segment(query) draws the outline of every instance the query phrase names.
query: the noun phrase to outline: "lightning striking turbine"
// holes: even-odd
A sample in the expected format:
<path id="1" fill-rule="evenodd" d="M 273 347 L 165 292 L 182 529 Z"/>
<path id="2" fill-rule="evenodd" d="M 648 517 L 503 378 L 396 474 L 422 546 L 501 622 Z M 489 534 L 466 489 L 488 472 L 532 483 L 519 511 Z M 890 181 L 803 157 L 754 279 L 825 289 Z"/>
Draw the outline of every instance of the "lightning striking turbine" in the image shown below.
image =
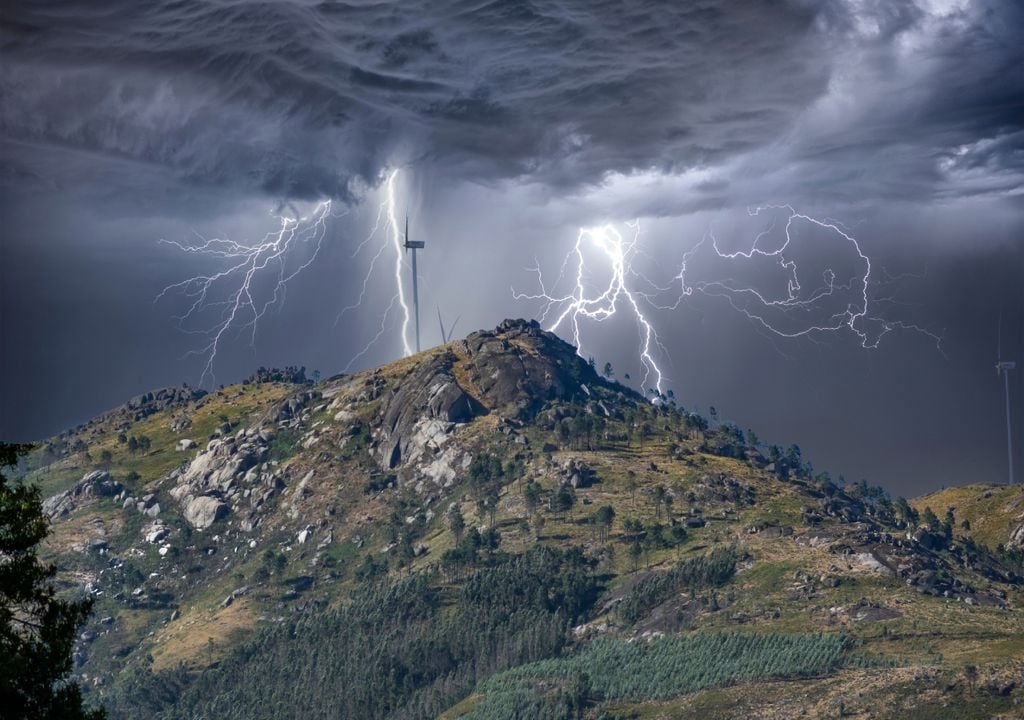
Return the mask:
<path id="1" fill-rule="evenodd" d="M 391 241 L 395 254 L 394 274 L 398 300 L 402 313 L 401 334 L 404 356 L 408 357 L 414 352 L 408 341 L 408 328 L 411 320 L 410 309 L 405 299 L 405 294 L 402 280 L 403 250 L 405 237 L 401 230 L 396 214 L 396 205 L 394 192 L 395 180 L 398 174 L 398 170 L 393 170 L 388 177 L 386 185 L 386 197 L 385 201 L 390 232 Z"/>
<path id="2" fill-rule="evenodd" d="M 206 343 L 187 354 L 207 356 L 199 384 L 215 383 L 214 368 L 218 353 L 227 336 L 250 330 L 250 344 L 254 343 L 257 324 L 271 307 L 284 301 L 286 284 L 314 262 L 321 248 L 329 219 L 337 216 L 332 213 L 332 202 L 328 200 L 316 205 L 309 215 L 291 217 L 275 214 L 279 226 L 257 242 L 249 244 L 224 238 L 201 239 L 200 243 L 192 245 L 161 239 L 161 243 L 168 244 L 186 253 L 228 262 L 227 268 L 214 273 L 198 275 L 166 287 L 156 296 L 155 302 L 176 291 L 190 301 L 188 310 L 174 318 L 185 333 L 206 336 Z M 382 200 L 372 229 L 351 255 L 353 259 L 378 235 L 383 221 L 387 222 L 388 234 L 371 259 L 356 302 L 339 312 L 336 322 L 347 312 L 360 306 L 363 302 L 378 260 L 389 246 L 393 250 L 395 292 L 382 317 L 380 329 L 367 346 L 353 357 L 346 369 L 368 351 L 386 332 L 388 316 L 397 303 L 402 314 L 401 337 L 404 356 L 412 355 L 413 351 L 408 340 L 408 328 L 411 318 L 402 280 L 404 237 L 397 219 L 395 193 L 398 170 L 393 170 L 387 176 Z M 291 259 L 304 247 L 312 247 L 312 252 L 298 263 Z M 273 284 L 272 292 L 266 292 L 267 275 Z"/>
<path id="3" fill-rule="evenodd" d="M 780 238 L 770 247 L 764 247 L 778 226 L 774 221 L 755 236 L 748 250 L 722 251 L 712 230 L 683 254 L 677 275 L 660 287 L 632 265 L 639 251 L 640 221 L 626 224 L 634 231 L 631 239 L 626 241 L 613 224 L 580 229 L 574 246 L 564 259 L 555 286 L 560 284 L 570 263 L 575 263 L 574 285 L 566 295 L 548 291 L 539 266 L 531 269 L 538 275 L 539 294 L 513 292 L 514 299 L 541 301 L 539 320 L 553 332 L 567 325 L 573 342 L 583 355 L 581 320 L 601 322 L 613 317 L 622 305 L 634 318 L 640 338 L 637 352 L 644 374 L 641 385 L 660 398 L 665 377 L 654 357 L 654 345 L 662 347 L 651 320 L 646 316 L 643 304 L 652 312 L 675 311 L 696 292 L 723 299 L 763 330 L 782 338 L 812 338 L 824 334 L 851 333 L 865 349 L 877 348 L 883 336 L 896 330 L 910 330 L 931 337 L 941 353 L 941 337 L 915 324 L 882 317 L 875 306 L 880 302 L 894 302 L 893 298 L 871 299 L 872 287 L 876 285 L 871 259 L 856 238 L 837 221 L 821 220 L 796 211 L 789 205 L 770 205 L 749 210 L 751 217 L 768 212 L 784 214 Z M 818 252 L 830 256 L 816 284 L 808 288 L 806 262 L 798 259 L 795 234 L 798 223 L 839 242 L 839 252 L 827 245 L 814 248 Z M 695 263 L 699 260 L 749 273 L 751 264 L 762 281 L 765 263 L 772 273 L 781 274 L 781 287 L 771 292 L 730 277 L 722 279 L 693 279 Z M 608 282 L 590 291 L 591 277 L 604 265 L 611 266 Z M 846 270 L 834 269 L 845 264 Z M 655 381 L 647 388 L 651 376 Z"/>
<path id="4" fill-rule="evenodd" d="M 287 283 L 308 267 L 317 257 L 325 235 L 327 219 L 332 216 L 332 202 L 328 200 L 317 204 L 309 215 L 292 217 L 277 215 L 279 227 L 254 244 L 248 244 L 224 238 L 200 238 L 201 244 L 191 245 L 160 239 L 161 243 L 169 244 L 186 253 L 228 261 L 228 268 L 211 274 L 195 276 L 166 287 L 155 297 L 155 303 L 169 293 L 178 292 L 191 301 L 187 311 L 175 318 L 186 333 L 206 336 L 206 344 L 187 353 L 208 356 L 200 380 L 201 385 L 208 379 L 215 385 L 214 366 L 218 352 L 226 335 L 233 330 L 239 333 L 247 329 L 251 331 L 250 342 L 254 342 L 258 322 L 272 305 L 283 300 Z M 289 256 L 304 245 L 313 247 L 312 253 L 293 269 L 289 269 Z M 264 276 L 272 276 L 275 269 L 277 274 L 272 291 L 266 299 L 258 300 Z M 214 312 L 213 320 L 207 320 L 207 325 L 198 329 L 183 327 L 191 321 L 202 323 L 209 310 Z"/>
<path id="5" fill-rule="evenodd" d="M 396 168 L 389 173 L 385 182 L 384 198 L 379 205 L 374 225 L 367 237 L 359 244 L 351 256 L 353 260 L 370 241 L 378 236 L 382 220 L 386 219 L 388 227 L 388 235 L 386 241 L 381 243 L 371 261 L 363 280 L 360 292 L 356 302 L 342 309 L 335 320 L 335 324 L 348 312 L 361 306 L 378 259 L 389 246 L 394 252 L 394 274 L 395 292 L 381 319 L 381 324 L 377 333 L 363 349 L 352 357 L 344 369 L 345 373 L 380 340 L 386 332 L 388 316 L 397 302 L 402 315 L 400 335 L 403 349 L 403 356 L 408 357 L 414 353 L 408 339 L 408 330 L 411 320 L 410 308 L 406 300 L 404 287 L 402 279 L 403 253 L 406 238 L 399 225 L 396 208 L 395 187 L 399 172 Z"/>

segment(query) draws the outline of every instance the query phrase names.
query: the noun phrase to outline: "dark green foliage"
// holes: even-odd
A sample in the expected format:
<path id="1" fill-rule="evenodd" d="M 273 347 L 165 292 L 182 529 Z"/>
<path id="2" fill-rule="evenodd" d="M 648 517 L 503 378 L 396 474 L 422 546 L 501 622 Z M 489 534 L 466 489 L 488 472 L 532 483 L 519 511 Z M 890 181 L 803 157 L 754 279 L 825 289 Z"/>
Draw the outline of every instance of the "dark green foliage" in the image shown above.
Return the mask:
<path id="1" fill-rule="evenodd" d="M 925 528 L 936 533 L 939 529 L 939 521 L 931 507 L 926 506 L 923 512 L 920 516 L 920 525 Z"/>
<path id="2" fill-rule="evenodd" d="M 289 366 L 283 369 L 277 368 L 266 368 L 261 366 L 251 375 L 243 381 L 243 385 L 253 384 L 257 385 L 265 383 L 277 383 L 304 384 L 310 381 L 306 379 L 306 367 L 301 367 Z M 314 375 L 319 379 L 319 372 L 314 370 Z"/>
<path id="3" fill-rule="evenodd" d="M 355 571 L 355 576 L 359 581 L 364 583 L 371 582 L 381 577 L 387 573 L 388 564 L 385 559 L 376 557 L 372 554 L 368 554 L 362 563 Z"/>
<path id="4" fill-rule="evenodd" d="M 475 488 L 485 486 L 499 480 L 503 477 L 503 471 L 501 461 L 497 456 L 489 453 L 479 453 L 472 461 L 468 469 L 470 478 Z"/>
<path id="5" fill-rule="evenodd" d="M 593 520 L 599 529 L 602 540 L 606 540 L 609 532 L 613 524 L 616 512 L 613 507 L 609 505 L 602 506 L 594 513 Z"/>
<path id="6" fill-rule="evenodd" d="M 576 502 L 576 497 L 575 493 L 570 485 L 564 485 L 556 492 L 551 496 L 549 508 L 552 513 L 559 514 L 563 514 L 571 510 Z"/>
<path id="7" fill-rule="evenodd" d="M 134 454 L 139 451 L 148 451 L 151 446 L 151 439 L 147 436 L 141 435 L 137 437 L 133 436 L 129 437 L 127 441 L 127 445 L 130 452 Z"/>
<path id="8" fill-rule="evenodd" d="M 840 634 L 775 634 L 701 633 L 696 635 L 667 637 L 650 642 L 630 642 L 608 638 L 599 639 L 569 657 L 539 661 L 501 673 L 481 684 L 479 691 L 485 698 L 464 720 L 568 720 L 577 716 L 578 708 L 589 700 L 639 700 L 664 699 L 705 689 L 760 679 L 816 676 L 835 670 L 841 665 L 848 641 Z"/>
<path id="9" fill-rule="evenodd" d="M 627 594 L 617 608 L 617 613 L 624 621 L 632 623 L 642 618 L 650 611 L 685 588 L 691 590 L 722 585 L 733 576 L 738 556 L 736 548 L 718 548 L 703 556 L 682 561 L 671 571 L 653 573 L 639 581 Z"/>
<path id="10" fill-rule="evenodd" d="M 713 435 L 705 438 L 705 445 L 708 451 L 717 455 L 744 460 L 747 447 L 746 439 L 739 427 L 731 423 L 725 423 L 717 428 Z"/>
<path id="11" fill-rule="evenodd" d="M 448 518 L 449 526 L 454 538 L 456 546 L 461 542 L 466 526 L 464 518 L 459 508 L 456 505 L 448 514 Z"/>
<path id="12" fill-rule="evenodd" d="M 363 485 L 362 492 L 367 495 L 379 493 L 388 488 L 389 484 L 392 485 L 397 481 L 396 475 L 377 475 L 372 477 Z"/>
<path id="13" fill-rule="evenodd" d="M 524 555 L 495 557 L 493 566 L 477 571 L 462 588 L 444 588 L 436 575 L 425 574 L 399 581 L 380 581 L 362 586 L 350 606 L 307 616 L 286 625 L 262 630 L 252 640 L 234 649 L 219 665 L 196 676 L 173 698 L 167 697 L 164 684 L 181 682 L 179 671 L 151 675 L 138 671 L 111 693 L 109 701 L 113 717 L 135 718 L 140 707 L 147 708 L 146 716 L 168 720 L 183 718 L 253 719 L 382 718 L 435 718 L 490 675 L 515 666 L 556 655 L 565 646 L 570 625 L 583 617 L 596 597 L 596 587 L 582 554 L 536 547 Z"/>
<path id="14" fill-rule="evenodd" d="M 687 533 L 684 527 L 678 524 L 669 526 L 664 525 L 659 522 L 655 522 L 647 526 L 639 519 L 628 518 L 623 521 L 623 528 L 629 541 L 642 549 L 651 550 L 664 549 L 674 547 L 684 542 L 687 538 Z"/>
<path id="15" fill-rule="evenodd" d="M 41 563 L 36 555 L 39 544 L 49 532 L 37 488 L 9 481 L 2 473 L 3 468 L 15 465 L 19 456 L 29 450 L 28 446 L 0 444 L 0 713 L 5 717 L 29 720 L 91 718 L 95 720 L 104 717 L 102 710 L 88 711 L 83 709 L 80 688 L 68 679 L 72 669 L 72 653 L 78 627 L 85 621 L 91 609 L 91 600 L 71 601 L 56 597 L 52 582 L 56 570 L 54 566 Z"/>
<path id="16" fill-rule="evenodd" d="M 293 456 L 299 450 L 299 435 L 294 429 L 286 428 L 281 428 L 274 435 L 270 443 L 270 448 L 269 459 L 273 461 L 283 461 Z"/>

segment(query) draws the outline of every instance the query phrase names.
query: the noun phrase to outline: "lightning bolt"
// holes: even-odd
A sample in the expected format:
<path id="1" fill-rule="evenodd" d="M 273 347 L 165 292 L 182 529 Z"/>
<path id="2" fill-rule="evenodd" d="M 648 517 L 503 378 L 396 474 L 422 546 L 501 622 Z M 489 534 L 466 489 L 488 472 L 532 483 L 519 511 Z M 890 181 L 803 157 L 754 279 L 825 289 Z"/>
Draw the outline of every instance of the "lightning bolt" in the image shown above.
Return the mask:
<path id="1" fill-rule="evenodd" d="M 271 307 L 283 305 L 287 284 L 315 261 L 323 244 L 328 220 L 333 217 L 331 200 L 316 205 L 309 215 L 274 215 L 278 227 L 253 244 L 222 238 L 206 239 L 197 233 L 200 243 L 189 244 L 161 239 L 160 243 L 170 245 L 182 252 L 226 262 L 228 267 L 216 272 L 194 276 L 166 287 L 156 296 L 154 303 L 175 292 L 185 297 L 189 303 L 187 311 L 174 317 L 183 333 L 203 336 L 206 342 L 186 354 L 206 356 L 199 384 L 215 384 L 214 367 L 221 347 L 228 337 L 249 330 L 251 346 L 255 341 L 257 325 Z M 371 241 L 379 237 L 382 225 L 388 224 L 387 240 L 379 245 L 370 262 L 355 303 L 342 309 L 335 323 L 347 312 L 362 306 L 377 264 L 387 249 L 393 250 L 395 292 L 381 319 L 380 329 L 366 347 L 352 358 L 346 370 L 369 350 L 386 332 L 388 318 L 397 303 L 401 313 L 401 340 L 405 357 L 414 353 L 407 338 L 411 315 L 402 280 L 404 234 L 397 220 L 395 188 L 399 170 L 393 170 L 385 176 L 384 193 L 372 230 L 357 246 L 349 259 L 357 257 Z M 292 259 L 302 247 L 311 247 L 312 251 L 297 265 Z M 268 280 L 274 284 L 269 292 L 265 290 Z"/>
<path id="2" fill-rule="evenodd" d="M 780 224 L 773 220 L 754 237 L 747 250 L 724 251 L 710 228 L 696 244 L 683 253 L 677 274 L 661 287 L 632 266 L 640 246 L 640 221 L 625 224 L 634 231 L 627 241 L 614 225 L 580 228 L 572 250 L 566 255 L 553 287 L 560 286 L 570 265 L 576 268 L 570 292 L 561 295 L 549 290 L 539 266 L 532 267 L 541 290 L 536 295 L 512 290 L 514 300 L 540 301 L 539 321 L 555 332 L 566 327 L 581 356 L 583 352 L 581 320 L 601 322 L 613 317 L 622 308 L 632 314 L 640 337 L 637 353 L 644 372 L 643 387 L 654 377 L 650 389 L 658 400 L 665 378 L 654 357 L 653 345 L 665 350 L 642 304 L 655 311 L 675 311 L 695 293 L 721 298 L 771 336 L 817 340 L 817 336 L 850 332 L 864 349 L 877 349 L 883 337 L 896 330 L 909 330 L 931 337 L 940 353 L 942 337 L 916 324 L 883 317 L 876 309 L 877 303 L 892 304 L 893 298 L 872 299 L 872 289 L 881 283 L 875 279 L 873 263 L 854 235 L 837 221 L 817 218 L 798 212 L 791 205 L 769 205 L 748 210 L 752 218 L 768 212 L 784 214 L 780 239 L 772 245 L 769 240 Z M 830 258 L 817 281 L 809 282 L 794 238 L 798 225 L 818 230 L 847 249 Z M 694 279 L 696 260 L 705 259 L 740 270 L 765 264 L 781 275 L 780 287 L 770 291 L 733 279 Z M 590 291 L 589 279 L 598 265 L 611 267 L 607 282 Z M 845 262 L 853 267 L 842 277 L 832 262 Z"/>
<path id="3" fill-rule="evenodd" d="M 355 302 L 343 308 L 336 317 L 335 326 L 346 313 L 361 307 L 378 261 L 388 248 L 394 251 L 394 275 L 395 291 L 382 317 L 378 332 L 363 348 L 350 359 L 344 369 L 345 373 L 378 342 L 386 334 L 387 320 L 395 305 L 399 306 L 402 316 L 400 333 L 404 356 L 408 357 L 414 353 L 408 339 L 408 328 L 411 321 L 410 309 L 406 300 L 402 274 L 404 262 L 404 234 L 397 219 L 395 187 L 399 172 L 396 168 L 387 174 L 384 186 L 384 197 L 378 206 L 375 222 L 368 235 L 359 244 L 350 257 L 354 259 L 366 245 L 379 236 L 382 223 L 386 222 L 388 229 L 387 240 L 379 245 L 376 252 L 373 256 L 362 282 L 360 292 Z"/>
<path id="4" fill-rule="evenodd" d="M 539 300 L 542 304 L 539 320 L 546 324 L 550 315 L 555 316 L 546 329 L 555 332 L 564 325 L 570 328 L 574 344 L 582 356 L 583 352 L 580 320 L 601 322 L 615 316 L 621 304 L 632 313 L 639 335 L 638 353 L 643 371 L 642 386 L 646 386 L 653 375 L 654 381 L 650 387 L 660 396 L 664 377 L 653 355 L 652 344 L 660 344 L 653 326 L 642 311 L 635 292 L 626 280 L 637 275 L 630 266 L 641 234 L 639 221 L 627 224 L 634 232 L 628 241 L 612 224 L 580 228 L 573 248 L 563 262 L 556 284 L 561 280 L 569 263 L 575 261 L 575 281 L 570 293 L 560 296 L 550 294 L 546 289 L 540 267 L 531 268 L 537 275 L 541 290 L 539 294 L 525 294 L 512 289 L 514 300 Z M 587 292 L 587 258 L 592 249 L 596 250 L 610 268 L 606 283 L 593 292 Z"/>
<path id="5" fill-rule="evenodd" d="M 756 235 L 748 250 L 722 251 L 713 232 L 709 230 L 697 244 L 684 254 L 679 271 L 673 280 L 679 283 L 679 298 L 669 309 L 677 308 L 684 298 L 697 292 L 726 299 L 730 305 L 762 329 L 782 338 L 792 339 L 849 331 L 865 349 L 876 349 L 885 335 L 896 330 L 910 330 L 931 337 L 941 353 L 941 336 L 915 324 L 883 317 L 875 312 L 870 290 L 874 283 L 872 261 L 853 234 L 833 220 L 822 220 L 799 212 L 789 204 L 760 206 L 747 211 L 753 217 L 765 212 L 781 212 L 785 214 L 781 241 L 772 249 L 761 246 L 777 225 L 774 221 Z M 794 230 L 800 224 L 821 230 L 847 247 L 857 268 L 845 282 L 838 282 L 838 272 L 830 266 L 823 269 L 819 284 L 807 292 L 801 281 L 802 273 L 794 246 Z M 703 249 L 710 249 L 711 257 L 724 261 L 763 261 L 778 268 L 785 278 L 785 288 L 773 295 L 732 279 L 687 281 L 688 264 Z M 812 319 L 822 314 L 826 316 L 820 320 Z M 880 302 L 891 302 L 888 297 Z"/>
<path id="6" fill-rule="evenodd" d="M 254 342 L 258 322 L 273 305 L 284 300 L 286 285 L 310 265 L 318 256 L 326 231 L 327 220 L 332 216 L 332 202 L 328 200 L 316 205 L 310 215 L 290 217 L 275 214 L 279 226 L 255 243 L 249 244 L 224 238 L 205 238 L 196 233 L 201 242 L 193 245 L 161 239 L 160 243 L 170 245 L 186 253 L 227 261 L 227 268 L 210 274 L 201 274 L 167 286 L 154 298 L 154 304 L 171 293 L 181 293 L 190 303 L 188 310 L 174 318 L 184 332 L 205 337 L 207 341 L 200 347 L 189 351 L 186 355 L 205 355 L 207 359 L 200 380 L 202 386 L 209 378 L 211 385 L 215 384 L 214 366 L 222 343 L 229 332 L 250 330 L 250 343 Z M 290 270 L 289 256 L 297 253 L 300 246 L 312 246 L 312 251 L 304 261 Z M 260 300 L 264 276 L 269 276 L 273 284 L 273 290 Z M 198 328 L 187 326 L 191 323 L 206 325 Z"/>
<path id="7" fill-rule="evenodd" d="M 395 253 L 394 272 L 397 298 L 402 312 L 401 334 L 404 356 L 409 357 L 413 352 L 408 340 L 408 329 L 411 319 L 409 306 L 406 301 L 402 279 L 403 249 L 404 234 L 401 230 L 396 215 L 396 206 L 394 188 L 398 170 L 393 170 L 388 177 L 386 185 L 386 196 L 385 200 L 391 240 Z"/>

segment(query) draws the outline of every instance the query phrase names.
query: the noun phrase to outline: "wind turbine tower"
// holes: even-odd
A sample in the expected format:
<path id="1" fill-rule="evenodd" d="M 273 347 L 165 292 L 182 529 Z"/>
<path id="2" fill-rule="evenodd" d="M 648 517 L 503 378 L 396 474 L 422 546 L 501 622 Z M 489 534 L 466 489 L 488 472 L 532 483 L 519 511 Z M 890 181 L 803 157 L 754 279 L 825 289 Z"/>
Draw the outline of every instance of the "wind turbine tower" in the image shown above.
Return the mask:
<path id="1" fill-rule="evenodd" d="M 1000 327 L 998 350 L 997 354 L 999 358 L 996 365 L 997 378 L 1001 373 L 1004 379 L 1006 414 L 1008 459 L 1009 479 L 1010 485 L 1014 484 L 1013 454 L 1012 447 L 1011 414 L 1009 383 L 1009 371 L 1016 368 L 1016 363 L 1013 361 L 1005 361 L 1001 359 L 1002 355 L 1001 348 L 1001 322 Z"/>
<path id="2" fill-rule="evenodd" d="M 417 257 L 416 251 L 425 247 L 425 241 L 410 241 L 409 236 L 409 223 L 407 214 L 405 228 L 405 239 L 404 246 L 407 251 L 412 250 L 412 274 L 413 296 L 415 323 L 415 345 L 417 354 L 421 350 L 420 343 L 420 328 L 419 315 L 418 292 Z"/>

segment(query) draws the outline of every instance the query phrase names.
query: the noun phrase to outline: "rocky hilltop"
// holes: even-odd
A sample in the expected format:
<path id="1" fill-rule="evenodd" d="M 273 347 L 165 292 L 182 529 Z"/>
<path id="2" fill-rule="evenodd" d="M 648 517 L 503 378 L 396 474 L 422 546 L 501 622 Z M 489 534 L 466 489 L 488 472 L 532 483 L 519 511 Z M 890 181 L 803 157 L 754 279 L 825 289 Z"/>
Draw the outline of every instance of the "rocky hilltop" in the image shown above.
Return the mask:
<path id="1" fill-rule="evenodd" d="M 1020 717 L 1024 663 L 1024 556 L 1020 490 L 977 487 L 908 502 L 865 484 L 838 485 L 825 473 L 812 474 L 797 446 L 773 446 L 729 423 L 715 424 L 664 397 L 651 402 L 579 359 L 574 348 L 531 321 L 511 321 L 383 367 L 314 384 L 300 371 L 262 370 L 244 383 L 207 394 L 185 387 L 148 394 L 40 446 L 23 470 L 46 490 L 54 530 L 49 549 L 67 591 L 91 593 L 98 609 L 76 652 L 79 673 L 113 717 L 569 718 L 686 717 Z"/>

